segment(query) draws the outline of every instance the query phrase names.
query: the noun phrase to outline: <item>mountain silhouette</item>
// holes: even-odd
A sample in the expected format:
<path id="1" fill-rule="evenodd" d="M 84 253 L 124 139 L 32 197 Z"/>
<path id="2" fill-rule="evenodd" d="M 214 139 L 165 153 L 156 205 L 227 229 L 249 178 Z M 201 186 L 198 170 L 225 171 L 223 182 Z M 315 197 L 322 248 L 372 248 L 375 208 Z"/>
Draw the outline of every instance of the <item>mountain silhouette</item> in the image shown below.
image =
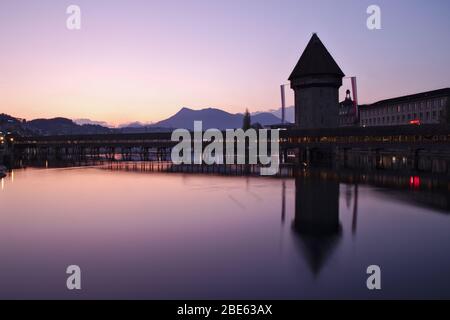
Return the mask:
<path id="1" fill-rule="evenodd" d="M 176 128 L 182 128 L 192 130 L 194 125 L 194 121 L 202 121 L 203 129 L 207 129 L 214 128 L 222 130 L 227 129 L 234 129 L 242 127 L 244 115 L 242 114 L 232 114 L 216 108 L 210 108 L 199 110 L 195 110 L 187 108 L 182 108 L 179 112 L 167 119 L 154 124 L 153 127 Z M 281 123 L 281 120 L 271 113 L 266 112 L 262 113 L 251 116 L 252 124 L 271 125 Z"/>
<path id="2" fill-rule="evenodd" d="M 46 119 L 37 119 L 26 122 L 24 125 L 26 128 L 36 133 L 44 135 L 63 135 L 86 134 L 103 134 L 112 133 L 113 131 L 109 128 L 104 127 L 99 125 L 93 125 L 91 124 L 79 125 L 70 119 L 58 117 L 60 118 Z"/>
<path id="3" fill-rule="evenodd" d="M 199 110 L 195 110 L 187 108 L 182 108 L 179 112 L 165 120 L 150 125 L 139 122 L 133 122 L 118 128 L 113 128 L 101 125 L 106 122 L 98 122 L 87 119 L 79 119 L 74 121 L 70 119 L 59 117 L 51 119 L 37 119 L 29 121 L 4 114 L 0 114 L 0 131 L 11 132 L 22 136 L 43 135 L 72 135 L 95 134 L 125 133 L 166 132 L 180 128 L 193 130 L 194 125 L 194 121 L 202 121 L 202 127 L 204 130 L 213 128 L 222 130 L 231 129 L 242 128 L 244 115 L 242 114 L 234 114 L 215 108 L 211 108 Z M 269 112 L 261 112 L 251 116 L 252 125 L 259 124 L 263 126 L 281 124 L 281 119 Z"/>
<path id="4" fill-rule="evenodd" d="M 285 108 L 285 121 L 289 123 L 294 123 L 295 121 L 295 106 L 289 106 Z M 277 109 L 268 111 L 275 116 L 280 119 L 282 118 L 282 109 L 281 108 Z M 255 112 L 251 115 L 254 116 L 262 113 L 266 113 L 264 112 Z"/>

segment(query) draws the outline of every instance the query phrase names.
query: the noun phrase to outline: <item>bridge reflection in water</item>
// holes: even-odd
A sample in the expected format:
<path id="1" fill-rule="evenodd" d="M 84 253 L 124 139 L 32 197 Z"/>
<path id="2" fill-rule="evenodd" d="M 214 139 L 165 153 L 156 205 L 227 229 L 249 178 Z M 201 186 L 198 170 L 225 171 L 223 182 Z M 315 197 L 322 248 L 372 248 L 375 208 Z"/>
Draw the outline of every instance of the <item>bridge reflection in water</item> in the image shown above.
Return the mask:
<path id="1" fill-rule="evenodd" d="M 367 175 L 347 174 L 340 175 L 331 171 L 304 171 L 295 177 L 295 212 L 291 228 L 294 235 L 294 242 L 306 260 L 313 275 L 317 277 L 330 258 L 338 247 L 342 239 L 344 229 L 341 224 L 340 210 L 344 204 L 347 212 L 351 213 L 350 226 L 345 229 L 350 231 L 352 236 L 356 238 L 358 219 L 358 207 L 360 183 L 365 179 L 372 185 L 380 187 L 376 190 L 388 197 L 392 197 L 407 204 L 427 208 L 432 208 L 438 212 L 450 216 L 450 185 L 448 181 L 443 184 L 429 180 L 421 186 L 419 177 L 387 176 L 376 177 Z M 286 216 L 286 191 L 285 180 L 282 184 L 281 219 L 283 224 Z M 344 203 L 340 204 L 339 198 L 345 199 Z M 345 197 L 339 197 L 342 190 Z"/>
<path id="2" fill-rule="evenodd" d="M 128 188 L 113 188 L 122 192 L 131 199 L 138 199 L 148 203 L 148 207 L 143 206 L 140 201 L 118 200 L 121 204 L 138 203 L 133 207 L 139 214 L 139 219 L 135 219 L 136 215 L 122 214 L 121 209 L 111 209 L 121 218 L 111 219 L 121 225 L 129 219 L 133 220 L 139 230 L 149 238 L 134 237 L 134 228 L 125 227 L 130 233 L 130 242 L 138 247 L 143 239 L 148 239 L 140 253 L 147 253 L 150 261 L 154 260 L 154 253 L 159 250 L 155 244 L 155 251 L 149 254 L 148 248 L 149 244 L 158 242 L 149 239 L 158 239 L 148 236 L 150 229 L 158 235 L 158 221 L 172 221 L 171 215 L 175 221 L 184 221 L 184 216 L 172 208 L 179 208 L 171 203 L 182 202 L 186 201 L 167 201 L 167 197 L 153 196 L 153 200 L 145 201 L 151 193 L 160 194 L 167 191 L 171 183 L 165 183 L 166 180 L 178 181 L 183 180 L 187 177 L 200 181 L 201 189 L 197 190 L 190 185 L 182 186 L 179 190 L 184 190 L 186 195 L 176 194 L 182 199 L 197 199 L 206 202 L 209 197 L 203 190 L 212 189 L 208 182 L 221 181 L 222 188 L 213 192 L 217 197 L 208 200 L 215 201 L 225 195 L 229 187 L 228 181 L 232 182 L 233 189 L 237 182 L 236 195 L 242 195 L 243 204 L 252 204 L 247 212 L 228 206 L 230 208 L 213 210 L 214 206 L 205 206 L 204 217 L 208 223 L 212 223 L 213 228 L 199 228 L 197 224 L 187 224 L 186 235 L 195 234 L 194 239 L 204 239 L 196 235 L 200 230 L 202 234 L 215 235 L 216 226 L 225 223 L 223 247 L 228 249 L 221 252 L 229 253 L 228 260 L 232 266 L 238 261 L 244 264 L 247 260 L 249 247 L 254 250 L 256 257 L 251 263 L 249 274 L 253 274 L 255 269 L 264 271 L 271 275 L 275 269 L 277 274 L 276 280 L 280 274 L 286 275 L 286 286 L 296 283 L 303 284 L 310 279 L 328 279 L 333 270 L 342 271 L 352 267 L 353 257 L 359 257 L 364 256 L 364 249 L 371 247 L 366 243 L 380 242 L 383 247 L 387 242 L 383 232 L 392 225 L 406 225 L 396 230 L 400 232 L 396 239 L 401 239 L 390 252 L 395 256 L 395 251 L 405 245 L 408 249 L 410 245 L 410 237 L 414 245 L 421 245 L 420 233 L 416 233 L 414 237 L 410 236 L 411 225 L 416 226 L 418 230 L 427 232 L 428 227 L 420 225 L 424 220 L 415 220 L 413 216 L 418 216 L 414 207 L 418 206 L 431 207 L 439 210 L 424 210 L 427 219 L 435 220 L 439 223 L 446 223 L 441 218 L 438 212 L 450 214 L 450 195 L 448 181 L 444 182 L 423 176 L 418 177 L 414 176 L 393 175 L 387 172 L 375 174 L 326 170 L 298 170 L 288 178 L 248 178 L 255 182 L 253 191 L 260 190 L 266 194 L 275 194 L 270 201 L 265 201 L 250 199 L 242 186 L 246 179 L 209 177 L 182 173 L 168 174 L 154 174 L 150 172 L 146 174 L 151 163 L 129 163 L 119 162 L 100 166 L 96 169 L 82 170 L 55 170 L 54 177 L 50 180 L 59 187 L 66 184 L 70 185 L 70 181 L 79 183 L 78 174 L 82 177 L 95 177 L 102 181 L 99 185 L 105 186 L 107 181 L 127 181 Z M 392 209 L 392 205 L 379 207 L 376 201 L 385 200 L 390 196 L 395 194 L 394 206 L 406 211 L 393 214 L 386 214 L 381 207 Z M 99 221 L 99 225 L 103 225 L 103 219 L 108 219 L 111 213 L 107 212 L 97 215 L 91 215 L 92 210 L 84 214 L 86 223 L 91 223 L 91 219 Z M 187 242 L 192 245 L 185 247 L 198 253 L 196 246 L 200 246 L 203 255 L 207 249 L 212 255 L 216 246 L 202 247 L 204 241 L 199 242 Z M 237 240 L 229 241 L 229 230 L 234 236 L 234 232 L 243 237 L 238 239 L 247 241 L 251 235 L 256 238 L 248 244 Z M 376 217 L 378 224 L 367 228 L 372 212 L 385 216 L 381 219 Z M 175 231 L 167 238 L 183 234 L 184 222 L 177 223 L 178 228 L 168 230 Z M 154 189 L 151 183 L 155 177 L 159 177 L 167 187 Z M 342 258 L 354 244 L 362 248 L 347 259 Z M 281 240 L 289 239 L 280 250 L 276 242 L 281 231 Z M 157 214 L 153 215 L 146 213 L 159 211 L 170 213 L 159 215 L 162 220 L 158 220 Z M 374 201 L 371 205 L 366 202 L 368 189 Z M 115 172 L 111 174 L 111 170 L 137 171 L 135 174 Z M 50 201 L 49 192 L 40 192 L 41 196 Z M 92 239 L 97 239 L 97 233 L 95 229 L 86 228 L 92 231 Z M 370 229 L 377 230 L 379 237 L 373 237 L 374 233 L 366 232 Z M 290 262 L 296 262 L 288 265 L 290 273 L 284 267 L 286 259 Z M 102 180 L 98 176 L 107 176 L 113 180 Z M 20 181 L 14 185 L 10 191 L 17 190 Z M 174 252 L 178 252 L 179 247 L 174 240 Z M 428 229 L 430 233 L 434 235 L 436 225 L 433 224 L 433 229 Z M 223 261 L 217 258 L 217 267 L 222 266 Z M 74 209 L 70 209 L 75 216 L 81 214 Z M 116 201 L 112 201 L 109 208 L 115 208 Z M 54 213 L 56 218 L 62 215 L 59 210 Z M 256 228 L 254 223 L 261 224 L 264 229 Z M 360 219 L 358 226 L 358 208 L 361 208 Z M 319 286 L 327 281 L 313 282 Z M 385 193 L 381 198 L 374 193 Z M 367 184 L 376 186 L 378 188 L 368 188 Z M 430 243 L 439 243 L 444 237 Z M 69 181 L 63 177 L 71 177 L 75 177 Z M 98 207 L 104 208 L 103 200 Z M 39 179 L 50 174 L 41 174 Z M 403 265 L 404 260 L 400 259 L 399 265 Z M 264 267 L 261 261 L 269 263 Z M 231 214 L 237 219 L 229 219 Z M 300 286 L 292 290 L 302 290 Z M 149 224 L 141 223 L 140 218 Z M 408 215 L 412 213 L 411 223 Z M 138 224 L 147 226 L 138 228 Z M 244 249 L 236 251 L 236 247 Z M 10 173 L 7 179 L 12 179 Z M 404 202 L 404 207 L 398 201 Z M 211 278 L 217 278 L 215 273 Z M 441 229 L 442 234 L 447 231 Z M 147 185 L 149 188 L 140 188 Z M 22 185 L 28 184 L 27 180 Z M 8 180 L 6 187 L 8 192 Z M 77 184 L 73 188 L 79 188 Z M 371 212 L 367 208 L 373 208 Z M 291 279 L 299 279 L 297 282 Z M 27 172 L 20 170 L 23 174 Z M 268 238 L 266 232 L 270 235 Z"/>
<path id="3" fill-rule="evenodd" d="M 273 177 L 268 179 L 280 179 L 281 185 L 281 224 L 289 223 L 293 234 L 294 244 L 305 259 L 313 275 L 317 277 L 342 243 L 343 233 L 347 230 L 353 237 L 357 236 L 359 199 L 361 185 L 369 185 L 377 187 L 375 192 L 384 193 L 386 197 L 392 197 L 401 202 L 418 207 L 432 208 L 436 212 L 450 215 L 450 183 L 448 179 L 425 175 L 421 176 L 398 174 L 386 171 L 373 173 L 360 172 L 353 170 L 301 169 L 297 167 L 288 167 L 281 171 L 281 177 Z M 184 174 L 221 175 L 246 175 L 257 174 L 257 168 L 250 166 L 195 166 L 191 165 L 181 166 L 174 166 L 169 162 L 88 162 L 71 163 L 70 166 L 93 165 L 102 170 L 113 171 L 132 171 L 142 173 L 162 172 Z M 286 195 L 287 191 L 286 184 L 289 179 L 294 179 L 295 191 L 295 201 L 287 202 Z M 346 207 L 351 216 L 347 229 L 341 226 L 342 216 L 340 211 Z M 286 211 L 294 207 L 294 215 Z M 68 162 L 60 162 L 61 166 L 68 166 Z M 40 165 L 49 167 L 48 161 Z M 339 198 L 345 200 L 340 205 Z"/>

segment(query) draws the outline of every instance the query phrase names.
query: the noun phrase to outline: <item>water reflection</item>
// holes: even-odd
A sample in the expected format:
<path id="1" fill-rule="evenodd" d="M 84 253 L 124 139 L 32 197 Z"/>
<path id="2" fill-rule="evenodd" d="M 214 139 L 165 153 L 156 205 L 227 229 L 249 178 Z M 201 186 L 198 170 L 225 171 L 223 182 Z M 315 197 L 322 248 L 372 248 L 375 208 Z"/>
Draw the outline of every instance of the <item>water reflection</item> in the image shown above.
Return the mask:
<path id="1" fill-rule="evenodd" d="M 358 184 L 354 184 L 354 197 L 352 221 L 352 232 L 355 236 L 357 227 L 358 209 Z"/>
<path id="2" fill-rule="evenodd" d="M 282 224 L 284 224 L 286 217 L 286 182 L 284 179 L 282 182 L 282 195 L 281 202 L 282 200 L 281 218 Z"/>
<path id="3" fill-rule="evenodd" d="M 293 222 L 293 230 L 298 236 L 298 243 L 313 273 L 318 275 L 323 266 L 338 244 L 341 238 L 342 228 L 339 219 L 339 182 L 321 179 L 315 175 L 309 175 L 309 174 L 295 178 L 295 218 Z"/>
<path id="4" fill-rule="evenodd" d="M 358 226 L 359 192 L 359 181 L 375 179 L 377 188 L 373 190 L 398 202 L 403 202 L 407 205 L 413 205 L 434 210 L 446 214 L 450 214 L 450 190 L 445 190 L 445 186 L 429 183 L 425 185 L 419 185 L 420 177 L 410 178 L 411 189 L 402 187 L 409 177 L 398 177 L 370 178 L 366 175 L 353 174 L 349 175 L 339 175 L 331 171 L 313 171 L 311 172 L 304 172 L 295 178 L 295 217 L 292 224 L 292 229 L 296 237 L 296 243 L 308 264 L 311 271 L 317 277 L 340 243 L 343 235 L 343 230 L 340 220 L 340 197 L 344 200 L 346 209 L 351 215 L 351 226 L 349 230 L 355 240 Z M 285 182 L 282 186 L 282 222 L 285 217 Z M 398 181 L 397 188 L 393 188 L 393 180 Z M 342 189 L 343 195 L 339 196 Z"/>
<path id="5" fill-rule="evenodd" d="M 1 187 L 1 191 L 5 191 L 6 188 L 8 183 L 14 183 L 14 170 L 12 170 L 7 174 L 3 175 L 0 180 Z"/>
<path id="6" fill-rule="evenodd" d="M 143 171 L 141 166 L 129 167 L 121 171 L 105 167 L 16 170 L 14 185 L 10 174 L 2 181 L 0 227 L 0 259 L 6 262 L 0 266 L 0 298 L 74 298 L 64 287 L 65 266 L 76 263 L 81 266 L 85 276 L 83 298 L 257 299 L 300 298 L 370 298 L 372 293 L 365 288 L 366 269 L 369 264 L 380 264 L 387 271 L 382 280 L 389 284 L 378 297 L 450 297 L 450 283 L 441 280 L 450 278 L 450 218 L 447 213 L 449 194 L 446 183 L 440 188 L 421 177 L 419 187 L 409 188 L 409 177 L 337 173 L 330 171 L 305 172 L 293 178 L 235 177 L 200 174 L 166 174 Z M 410 286 L 412 277 L 416 280 L 414 290 Z"/>

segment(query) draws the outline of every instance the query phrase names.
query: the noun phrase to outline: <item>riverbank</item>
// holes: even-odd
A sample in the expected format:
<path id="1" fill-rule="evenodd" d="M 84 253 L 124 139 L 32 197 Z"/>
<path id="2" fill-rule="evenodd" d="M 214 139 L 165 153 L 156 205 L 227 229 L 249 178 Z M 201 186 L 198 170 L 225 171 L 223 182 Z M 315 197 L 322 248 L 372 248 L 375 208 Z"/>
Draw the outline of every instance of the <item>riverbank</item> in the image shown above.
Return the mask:
<path id="1" fill-rule="evenodd" d="M 7 168 L 2 165 L 0 165 L 0 178 L 2 178 L 6 176 Z"/>

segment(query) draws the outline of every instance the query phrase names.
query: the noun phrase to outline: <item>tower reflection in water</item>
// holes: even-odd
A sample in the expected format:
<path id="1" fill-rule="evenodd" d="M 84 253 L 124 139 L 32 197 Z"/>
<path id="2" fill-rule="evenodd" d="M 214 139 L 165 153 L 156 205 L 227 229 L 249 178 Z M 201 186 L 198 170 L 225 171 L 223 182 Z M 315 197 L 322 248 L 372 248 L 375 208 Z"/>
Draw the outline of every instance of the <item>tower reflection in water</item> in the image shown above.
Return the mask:
<path id="1" fill-rule="evenodd" d="M 322 268 L 338 245 L 342 236 L 342 229 L 339 218 L 339 182 L 334 180 L 329 180 L 318 175 L 309 173 L 295 178 L 295 217 L 292 224 L 293 230 L 296 235 L 295 240 L 300 249 L 303 253 L 314 275 L 318 275 Z"/>

